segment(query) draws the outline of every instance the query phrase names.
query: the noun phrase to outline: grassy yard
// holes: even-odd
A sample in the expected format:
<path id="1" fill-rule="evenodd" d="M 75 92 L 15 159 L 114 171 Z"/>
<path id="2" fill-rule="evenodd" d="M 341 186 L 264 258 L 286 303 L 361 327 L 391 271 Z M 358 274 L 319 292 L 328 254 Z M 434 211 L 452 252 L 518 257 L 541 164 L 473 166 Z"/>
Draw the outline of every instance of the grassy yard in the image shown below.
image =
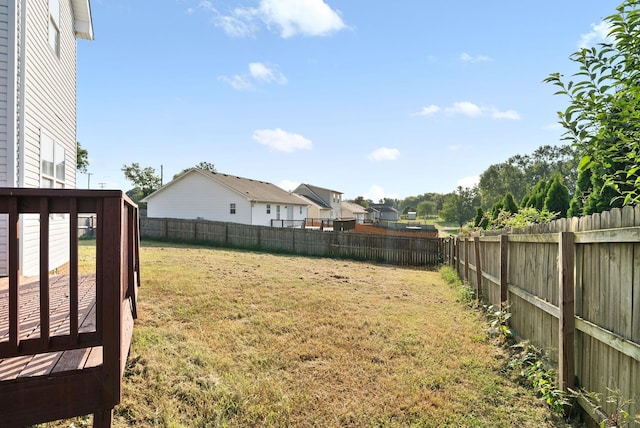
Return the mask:
<path id="1" fill-rule="evenodd" d="M 359 262 L 277 255 L 146 242 L 141 249 L 142 282 L 137 321 L 124 381 L 123 401 L 115 410 L 115 426 L 201 427 L 206 426 L 340 427 L 473 426 L 508 427 L 566 426 L 561 422 L 552 420 L 549 410 L 532 392 L 508 380 L 502 373 L 506 355 L 487 337 L 486 324 L 479 314 L 457 301 L 460 292 L 442 281 L 438 273 Z M 92 258 L 92 246 L 80 248 L 85 263 Z M 90 422 L 90 417 L 73 421 L 76 427 Z M 70 421 L 55 424 L 68 426 Z"/>

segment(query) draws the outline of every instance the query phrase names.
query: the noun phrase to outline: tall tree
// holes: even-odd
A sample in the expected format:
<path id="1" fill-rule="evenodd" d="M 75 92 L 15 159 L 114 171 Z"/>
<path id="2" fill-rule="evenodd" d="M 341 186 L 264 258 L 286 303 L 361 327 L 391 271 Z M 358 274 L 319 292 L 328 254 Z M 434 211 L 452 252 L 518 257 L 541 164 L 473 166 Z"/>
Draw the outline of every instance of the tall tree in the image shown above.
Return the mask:
<path id="1" fill-rule="evenodd" d="M 474 218 L 475 208 L 479 205 L 480 199 L 476 187 L 472 188 L 464 188 L 459 185 L 455 192 L 445 196 L 443 207 L 440 213 L 444 220 L 450 222 L 454 222 L 461 227 Z"/>
<path id="2" fill-rule="evenodd" d="M 572 76 L 578 80 L 565 81 L 561 73 L 553 73 L 545 80 L 559 88 L 555 93 L 569 97 L 569 105 L 564 111 L 558 112 L 560 122 L 565 129 L 564 138 L 572 143 L 583 156 L 579 166 L 580 170 L 589 169 L 593 191 L 584 209 L 599 211 L 622 205 L 640 202 L 640 151 L 638 147 L 640 140 L 640 0 L 626 0 L 617 8 L 615 13 L 604 19 L 604 23 L 610 26 L 609 36 L 613 40 L 588 49 L 582 49 L 570 55 L 570 60 L 578 66 L 579 71 Z"/>
<path id="3" fill-rule="evenodd" d="M 507 193 L 511 193 L 516 201 L 524 201 L 523 198 L 539 180 L 550 180 L 554 174 L 559 174 L 568 187 L 573 191 L 577 174 L 578 155 L 570 145 L 560 146 L 545 145 L 538 148 L 530 154 L 512 156 L 504 162 L 492 165 L 481 174 L 478 187 L 482 200 L 482 205 L 486 210 L 499 202 Z"/>
<path id="4" fill-rule="evenodd" d="M 161 178 L 156 173 L 154 168 L 148 167 L 143 168 L 137 163 L 133 163 L 130 165 L 123 165 L 122 170 L 126 179 L 134 185 L 134 188 L 126 193 L 136 202 L 152 193 L 161 186 Z"/>
<path id="5" fill-rule="evenodd" d="M 552 213 L 558 213 L 558 218 L 565 218 L 569 207 L 570 199 L 568 190 L 566 186 L 564 186 L 560 177 L 556 176 L 551 182 L 544 201 L 544 209 Z"/>
<path id="6" fill-rule="evenodd" d="M 87 169 L 89 165 L 88 152 L 87 150 L 82 148 L 80 142 L 77 142 L 77 164 L 76 162 L 77 171 L 81 173 L 87 173 Z"/>
<path id="7" fill-rule="evenodd" d="M 425 218 L 430 216 L 434 214 L 436 209 L 436 205 L 435 202 L 426 200 L 421 202 L 417 205 L 416 215 L 419 217 Z"/>

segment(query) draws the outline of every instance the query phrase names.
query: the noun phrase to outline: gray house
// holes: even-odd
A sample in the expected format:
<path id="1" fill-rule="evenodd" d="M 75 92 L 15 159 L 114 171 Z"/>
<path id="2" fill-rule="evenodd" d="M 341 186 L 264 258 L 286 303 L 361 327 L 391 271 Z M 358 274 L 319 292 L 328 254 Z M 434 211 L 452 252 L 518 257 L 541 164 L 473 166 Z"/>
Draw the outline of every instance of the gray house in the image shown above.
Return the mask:
<path id="1" fill-rule="evenodd" d="M 327 218 L 332 220 L 342 217 L 342 192 L 302 183 L 292 192 L 302 196 L 314 203 L 310 208 L 309 216 L 317 218 Z M 314 205 L 320 207 L 324 210 L 328 210 L 329 217 L 322 217 L 320 212 L 316 213 L 312 211 Z"/>
<path id="2" fill-rule="evenodd" d="M 0 187 L 51 188 L 75 188 L 76 172 L 76 73 L 77 38 L 93 40 L 93 31 L 89 0 L 0 0 Z M 21 270 L 24 275 L 33 275 L 39 271 L 39 223 L 36 216 L 24 215 L 20 222 Z M 50 267 L 54 268 L 68 262 L 68 218 L 61 215 L 52 219 L 50 227 Z M 0 216 L 0 275 L 7 275 L 7 219 Z"/>
<path id="3" fill-rule="evenodd" d="M 379 220 L 386 221 L 398 221 L 400 217 L 400 212 L 394 207 L 382 204 L 370 204 L 370 208 L 375 209 L 379 214 Z"/>

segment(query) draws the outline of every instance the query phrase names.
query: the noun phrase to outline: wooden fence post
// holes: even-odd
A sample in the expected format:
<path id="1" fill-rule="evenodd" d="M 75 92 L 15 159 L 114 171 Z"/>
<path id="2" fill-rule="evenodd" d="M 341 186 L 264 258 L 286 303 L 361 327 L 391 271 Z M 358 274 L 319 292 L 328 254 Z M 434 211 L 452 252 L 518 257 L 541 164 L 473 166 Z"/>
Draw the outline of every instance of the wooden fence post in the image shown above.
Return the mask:
<path id="1" fill-rule="evenodd" d="M 480 244 L 479 237 L 475 236 L 474 239 L 475 261 L 476 271 L 476 296 L 479 301 L 481 297 L 482 287 L 481 288 L 482 281 L 482 267 L 480 251 Z"/>
<path id="2" fill-rule="evenodd" d="M 470 252 L 469 249 L 469 240 L 466 236 L 464 239 L 465 245 L 465 273 L 464 280 L 470 283 L 469 278 L 469 272 L 470 268 L 469 257 Z"/>
<path id="3" fill-rule="evenodd" d="M 455 238 L 455 268 L 457 275 L 460 275 L 460 238 Z"/>
<path id="4" fill-rule="evenodd" d="M 575 351 L 574 347 L 575 327 L 574 286 L 574 269 L 575 261 L 574 234 L 571 232 L 559 232 L 559 258 L 558 262 L 559 276 L 559 333 L 558 356 L 558 383 L 561 390 L 566 391 L 574 386 L 575 374 Z"/>
<path id="5" fill-rule="evenodd" d="M 508 301 L 508 235 L 503 234 L 500 237 L 500 305 L 503 310 L 506 302 Z"/>

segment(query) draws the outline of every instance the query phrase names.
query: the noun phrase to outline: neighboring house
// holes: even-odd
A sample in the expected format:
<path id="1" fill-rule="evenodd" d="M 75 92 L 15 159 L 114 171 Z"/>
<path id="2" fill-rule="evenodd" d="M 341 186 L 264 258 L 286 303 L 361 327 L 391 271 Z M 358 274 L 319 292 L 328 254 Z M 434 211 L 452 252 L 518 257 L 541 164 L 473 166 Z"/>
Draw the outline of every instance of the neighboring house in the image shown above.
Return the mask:
<path id="1" fill-rule="evenodd" d="M 342 218 L 355 218 L 357 223 L 362 224 L 364 223 L 367 216 L 367 212 L 365 208 L 358 204 L 350 202 L 342 202 Z"/>
<path id="2" fill-rule="evenodd" d="M 275 185 L 267 182 L 193 168 L 141 200 L 147 203 L 147 216 L 158 218 L 201 219 L 254 225 L 271 226 L 272 220 L 280 220 L 302 223 L 307 217 L 308 211 L 306 202 Z"/>
<path id="3" fill-rule="evenodd" d="M 376 209 L 369 206 L 366 210 L 367 213 L 365 218 L 365 222 L 376 223 L 380 221 L 380 211 Z"/>
<path id="4" fill-rule="evenodd" d="M 75 188 L 76 172 L 76 38 L 94 39 L 89 0 L 0 0 L 0 186 L 36 188 Z M 39 273 L 39 223 L 36 215 L 23 215 L 20 222 L 20 268 L 23 275 L 34 275 Z M 69 246 L 68 237 L 68 216 L 58 215 L 50 224 L 50 255 L 49 266 L 53 269 L 68 262 Z M 7 275 L 7 216 L 0 216 L 0 275 Z"/>
<path id="5" fill-rule="evenodd" d="M 342 218 L 342 193 L 337 191 L 302 183 L 292 192 L 302 196 L 303 196 L 312 201 L 317 205 L 330 210 L 328 219 Z"/>
<path id="6" fill-rule="evenodd" d="M 400 217 L 399 211 L 394 207 L 381 204 L 370 204 L 370 208 L 376 209 L 379 213 L 379 219 L 385 221 L 398 221 Z"/>
<path id="7" fill-rule="evenodd" d="M 303 195 L 299 195 L 295 193 L 291 193 L 296 196 L 305 202 L 308 206 L 308 219 L 314 219 L 327 220 L 331 219 L 331 215 L 332 211 L 331 207 L 316 199 L 311 198 Z"/>

